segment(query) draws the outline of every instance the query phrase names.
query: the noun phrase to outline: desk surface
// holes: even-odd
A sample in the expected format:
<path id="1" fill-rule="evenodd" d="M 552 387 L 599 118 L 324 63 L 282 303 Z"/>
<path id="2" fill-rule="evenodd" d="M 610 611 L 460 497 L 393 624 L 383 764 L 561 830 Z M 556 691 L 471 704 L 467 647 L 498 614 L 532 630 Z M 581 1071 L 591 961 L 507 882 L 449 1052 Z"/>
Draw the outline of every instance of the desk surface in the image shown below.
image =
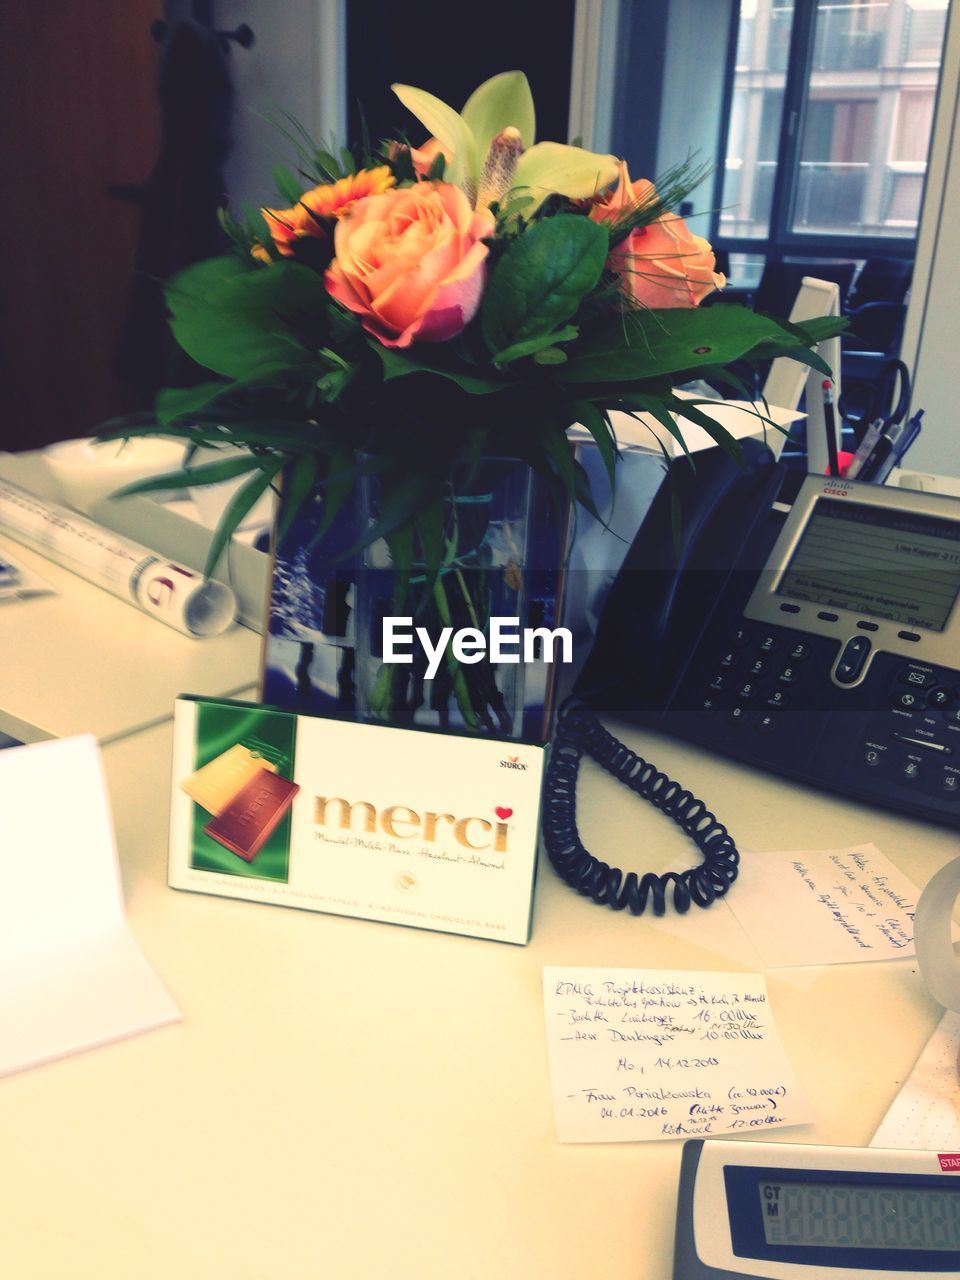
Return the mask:
<path id="1" fill-rule="evenodd" d="M 481 1277 L 502 1280 L 668 1280 L 681 1143 L 562 1146 L 555 1141 L 543 1026 L 540 970 L 544 963 L 761 970 L 759 958 L 724 903 L 691 916 L 654 921 L 617 915 L 576 896 L 543 864 L 537 888 L 533 939 L 526 948 L 173 891 L 164 884 L 170 727 L 162 725 L 104 748 L 131 927 L 183 1010 L 183 1023 L 0 1081 L 0 1192 L 4 1272 L 23 1280 L 281 1280 Z M 939 1018 L 911 960 L 770 973 L 770 999 L 788 1051 L 817 1112 L 816 1123 L 777 1135 L 788 1141 L 866 1145 Z M 835 847 L 872 840 L 920 885 L 956 852 L 956 835 L 792 786 L 665 739 L 613 725 L 629 743 L 704 798 L 747 849 Z M 585 843 L 629 868 L 663 867 L 688 847 L 672 824 L 586 761 L 581 779 L 580 810 Z"/>
<path id="2" fill-rule="evenodd" d="M 260 637 L 238 624 L 220 637 L 198 640 L 180 633 L 5 536 L 0 536 L 0 554 L 40 574 L 59 594 L 0 604 L 0 732 L 27 742 L 91 731 L 103 743 L 171 717 L 175 698 L 184 692 L 230 695 L 253 687 L 258 677 Z"/>

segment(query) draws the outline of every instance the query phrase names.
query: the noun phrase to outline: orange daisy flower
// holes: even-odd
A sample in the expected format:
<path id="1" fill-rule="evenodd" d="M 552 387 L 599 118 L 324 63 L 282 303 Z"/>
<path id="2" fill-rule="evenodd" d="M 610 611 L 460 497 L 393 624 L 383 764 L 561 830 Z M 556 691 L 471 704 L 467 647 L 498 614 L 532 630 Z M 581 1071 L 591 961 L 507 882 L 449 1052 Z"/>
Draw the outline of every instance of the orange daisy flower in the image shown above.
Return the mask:
<path id="1" fill-rule="evenodd" d="M 293 256 L 298 240 L 305 237 L 327 238 L 329 231 L 323 224 L 325 220 L 336 220 L 345 215 L 358 201 L 370 195 L 382 193 L 394 185 L 395 179 L 389 167 L 382 166 L 371 170 L 361 170 L 332 184 L 320 185 L 305 193 L 296 205 L 288 209 L 278 210 L 264 208 L 262 212 L 278 251 L 285 256 Z"/>

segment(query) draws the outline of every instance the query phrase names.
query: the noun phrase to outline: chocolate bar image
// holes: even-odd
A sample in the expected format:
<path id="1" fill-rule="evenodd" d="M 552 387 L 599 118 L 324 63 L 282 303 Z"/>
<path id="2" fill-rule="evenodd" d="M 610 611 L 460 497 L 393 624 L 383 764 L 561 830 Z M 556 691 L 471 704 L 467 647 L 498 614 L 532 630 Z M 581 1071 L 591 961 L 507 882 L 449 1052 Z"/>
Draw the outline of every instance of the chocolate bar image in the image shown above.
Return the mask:
<path id="1" fill-rule="evenodd" d="M 213 815 L 222 813 L 243 787 L 263 768 L 275 773 L 276 765 L 263 758 L 260 753 L 239 742 L 180 782 L 181 789 L 199 805 Z"/>
<path id="2" fill-rule="evenodd" d="M 202 828 L 206 834 L 249 863 L 255 858 L 290 806 L 300 786 L 263 767 L 237 794 L 224 810 Z"/>

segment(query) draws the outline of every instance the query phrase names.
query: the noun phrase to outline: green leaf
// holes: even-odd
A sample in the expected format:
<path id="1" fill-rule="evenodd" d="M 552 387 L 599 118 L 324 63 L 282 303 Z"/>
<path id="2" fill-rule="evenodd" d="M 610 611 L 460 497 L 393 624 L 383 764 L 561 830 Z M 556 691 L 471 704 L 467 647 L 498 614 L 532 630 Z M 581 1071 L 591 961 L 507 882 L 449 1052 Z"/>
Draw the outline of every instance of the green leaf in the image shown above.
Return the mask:
<path id="1" fill-rule="evenodd" d="M 571 403 L 571 410 L 595 441 L 606 469 L 612 492 L 615 486 L 615 466 L 619 455 L 615 435 L 607 413 L 600 410 L 593 402 L 584 400 Z"/>
<path id="2" fill-rule="evenodd" d="M 534 145 L 520 156 L 514 178 L 512 190 L 523 189 L 533 198 L 532 208 L 536 208 L 550 195 L 556 193 L 572 199 L 583 199 L 591 197 L 613 182 L 617 175 L 619 161 L 612 155 L 595 153 L 579 148 L 553 142 L 542 142 Z M 524 210 L 525 216 L 529 216 L 529 210 Z"/>
<path id="3" fill-rule="evenodd" d="M 599 281 L 607 255 L 608 233 L 602 225 L 572 214 L 562 214 L 536 223 L 514 241 L 498 263 L 487 286 L 481 308 L 481 324 L 484 338 L 491 352 L 503 352 L 517 344 L 553 331 L 575 313 L 582 299 Z"/>
<path id="4" fill-rule="evenodd" d="M 571 501 L 578 502 L 597 519 L 601 520 L 591 493 L 586 473 L 580 463 L 576 461 L 574 450 L 567 437 L 566 430 L 554 422 L 542 419 L 531 424 L 531 432 L 553 465 Z"/>
<path id="5" fill-rule="evenodd" d="M 568 342 L 576 339 L 579 335 L 579 329 L 575 326 L 566 326 L 561 329 L 516 343 L 491 358 L 495 365 L 504 365 L 518 359 L 550 347 L 557 343 Z M 549 363 L 562 363 L 561 359 Z M 564 353 L 559 353 L 565 359 Z"/>
<path id="6" fill-rule="evenodd" d="M 462 117 L 473 133 L 478 161 L 482 166 L 494 136 L 509 126 L 518 128 L 524 149 L 533 146 L 535 139 L 535 107 L 527 76 L 521 71 L 502 72 L 487 80 L 471 94 L 462 110 Z"/>
<path id="7" fill-rule="evenodd" d="M 141 480 L 125 486 L 109 496 L 116 498 L 169 489 L 201 486 L 219 483 L 263 466 L 265 462 L 261 456 L 247 455 L 243 457 L 233 457 L 194 468 L 190 467 Z"/>
<path id="8" fill-rule="evenodd" d="M 431 593 L 442 568 L 446 546 L 444 531 L 444 518 L 445 506 L 443 497 L 438 497 L 427 505 L 415 519 L 416 532 L 423 552 L 427 575 L 427 589 Z"/>
<path id="9" fill-rule="evenodd" d="M 542 351 L 534 351 L 534 365 L 566 365 L 567 359 L 567 353 L 558 347 L 544 347 Z"/>
<path id="10" fill-rule="evenodd" d="M 316 485 L 318 470 L 316 454 L 300 454 L 284 474 L 281 497 L 282 501 L 280 519 L 278 523 L 277 539 L 282 540 L 305 501 L 313 491 Z"/>
<path id="11" fill-rule="evenodd" d="M 569 361 L 558 376 L 566 383 L 632 382 L 693 369 L 727 365 L 747 355 L 762 343 L 781 342 L 784 350 L 801 344 L 776 321 L 735 305 L 718 308 L 651 310 L 614 317 L 587 333 L 570 352 Z"/>
<path id="12" fill-rule="evenodd" d="M 190 387 L 161 389 L 156 398 L 155 409 L 158 421 L 161 425 L 168 425 L 177 419 L 194 414 L 206 407 L 221 396 L 232 387 L 232 383 L 223 381 L 201 383 Z"/>
<path id="13" fill-rule="evenodd" d="M 505 389 L 511 385 L 508 381 L 479 372 L 468 371 L 470 366 L 448 363 L 453 357 L 441 353 L 427 354 L 421 346 L 415 355 L 400 352 L 395 349 L 386 347 L 372 338 L 370 345 L 377 353 L 383 364 L 385 381 L 417 373 L 429 373 L 452 381 L 471 394 L 488 394 Z"/>
<path id="14" fill-rule="evenodd" d="M 166 295 L 174 336 L 187 353 L 200 364 L 227 378 L 250 380 L 258 369 L 275 365 L 294 366 L 314 359 L 315 342 L 310 337 L 322 328 L 329 301 L 320 276 L 305 266 L 290 262 L 278 262 L 265 269 L 230 271 L 211 269 L 226 260 L 217 259 L 182 272 L 167 286 Z"/>
<path id="15" fill-rule="evenodd" d="M 237 528 L 265 491 L 269 488 L 284 462 L 282 458 L 261 459 L 257 460 L 262 469 L 260 474 L 252 477 L 234 496 L 224 511 L 212 538 L 203 575 L 209 578 Z"/>
<path id="16" fill-rule="evenodd" d="M 446 157 L 446 181 L 462 187 L 476 186 L 480 163 L 471 129 L 462 116 L 437 97 L 421 89 L 401 84 L 393 84 L 392 89 L 401 102 L 428 130 L 438 141 Z"/>
<path id="17" fill-rule="evenodd" d="M 380 518 L 373 522 L 359 541 L 350 549 L 350 553 L 356 552 L 412 522 L 433 501 L 443 493 L 443 482 L 439 477 L 419 472 L 405 472 L 398 476 L 383 476 L 381 482 Z"/>
<path id="18" fill-rule="evenodd" d="M 714 419 L 701 411 L 693 401 L 678 397 L 672 397 L 668 407 L 673 413 L 694 423 L 706 431 L 722 450 L 734 461 L 739 463 L 742 458 L 742 451 L 735 437 Z"/>
<path id="19" fill-rule="evenodd" d="M 303 193 L 303 186 L 292 171 L 286 165 L 280 164 L 274 167 L 273 174 L 274 183 L 282 199 L 290 206 L 297 205 Z"/>

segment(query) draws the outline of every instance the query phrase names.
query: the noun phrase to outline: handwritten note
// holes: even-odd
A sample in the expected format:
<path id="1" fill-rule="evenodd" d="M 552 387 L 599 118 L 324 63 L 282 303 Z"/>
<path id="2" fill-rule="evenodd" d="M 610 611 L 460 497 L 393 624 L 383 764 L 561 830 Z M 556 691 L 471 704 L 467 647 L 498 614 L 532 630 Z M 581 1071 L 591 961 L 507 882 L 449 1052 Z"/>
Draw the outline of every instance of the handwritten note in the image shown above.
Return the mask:
<path id="1" fill-rule="evenodd" d="M 836 850 L 747 854 L 742 875 L 726 900 L 769 968 L 882 960 L 913 955 L 913 918 L 920 890 L 872 844 Z"/>
<path id="2" fill-rule="evenodd" d="M 762 975 L 757 974 L 549 967 L 544 969 L 544 1003 L 557 1132 L 560 1142 L 640 1141 L 764 1132 L 808 1121 L 809 1108 L 775 1028 Z"/>

